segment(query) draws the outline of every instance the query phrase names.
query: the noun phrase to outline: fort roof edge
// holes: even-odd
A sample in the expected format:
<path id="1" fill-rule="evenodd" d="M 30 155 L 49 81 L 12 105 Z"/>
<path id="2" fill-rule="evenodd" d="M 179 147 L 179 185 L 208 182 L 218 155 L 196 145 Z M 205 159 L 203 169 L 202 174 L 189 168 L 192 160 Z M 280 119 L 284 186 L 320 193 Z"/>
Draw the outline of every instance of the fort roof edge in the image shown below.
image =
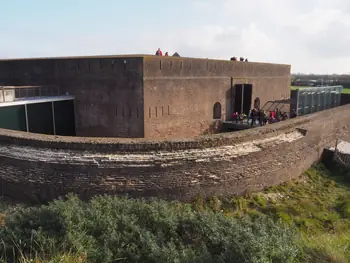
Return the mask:
<path id="1" fill-rule="evenodd" d="M 102 55 L 80 56 L 65 56 L 59 57 L 61 56 L 55 57 L 38 57 L 16 58 L 2 58 L 1 57 L 0 62 L 5 61 L 23 61 L 46 60 L 52 60 L 75 59 L 110 59 L 117 58 L 115 59 L 132 58 L 155 59 L 192 59 L 199 60 L 220 61 L 224 61 L 234 63 L 248 63 L 265 64 L 276 65 L 291 66 L 290 64 L 286 64 L 269 62 L 260 62 L 250 61 L 248 62 L 234 61 L 222 59 L 209 58 L 187 57 L 165 56 L 158 56 L 147 54 L 122 54 L 120 55 Z"/>

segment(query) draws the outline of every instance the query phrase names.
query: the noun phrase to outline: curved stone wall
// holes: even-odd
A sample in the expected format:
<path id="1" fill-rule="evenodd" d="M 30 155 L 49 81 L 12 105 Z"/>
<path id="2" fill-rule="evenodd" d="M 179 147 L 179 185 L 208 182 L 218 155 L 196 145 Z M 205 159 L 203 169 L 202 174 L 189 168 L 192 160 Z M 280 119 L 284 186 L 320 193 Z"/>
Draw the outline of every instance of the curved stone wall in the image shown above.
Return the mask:
<path id="1" fill-rule="evenodd" d="M 74 191 L 84 199 L 97 194 L 128 194 L 134 196 L 153 196 L 170 199 L 189 200 L 196 196 L 227 196 L 242 193 L 246 191 L 255 191 L 297 177 L 320 157 L 324 147 L 332 145 L 336 138 L 347 139 L 350 122 L 350 104 L 341 107 L 267 126 L 245 131 L 201 137 L 184 141 L 149 141 L 142 139 L 129 140 L 125 139 L 61 137 L 0 130 L 0 173 L 2 194 L 11 196 L 19 200 L 41 202 L 50 200 Z"/>

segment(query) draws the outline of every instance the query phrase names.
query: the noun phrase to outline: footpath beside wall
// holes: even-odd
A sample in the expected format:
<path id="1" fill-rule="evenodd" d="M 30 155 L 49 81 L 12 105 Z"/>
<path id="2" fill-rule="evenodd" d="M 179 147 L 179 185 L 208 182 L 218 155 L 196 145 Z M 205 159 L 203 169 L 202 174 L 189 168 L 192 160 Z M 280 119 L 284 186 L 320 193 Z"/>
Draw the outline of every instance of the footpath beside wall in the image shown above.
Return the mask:
<path id="1" fill-rule="evenodd" d="M 189 200 L 197 196 L 227 196 L 244 193 L 246 191 L 256 191 L 297 177 L 321 156 L 324 147 L 332 145 L 336 139 L 347 139 L 350 122 L 350 105 L 343 106 L 275 124 L 240 132 L 201 137 L 184 141 L 156 141 L 101 138 L 69 138 L 0 130 L 0 173 L 2 194 L 11 196 L 19 200 L 39 202 L 48 201 L 71 192 L 78 193 L 83 199 L 98 194 L 128 194 L 132 196 L 154 196 L 168 199 Z"/>

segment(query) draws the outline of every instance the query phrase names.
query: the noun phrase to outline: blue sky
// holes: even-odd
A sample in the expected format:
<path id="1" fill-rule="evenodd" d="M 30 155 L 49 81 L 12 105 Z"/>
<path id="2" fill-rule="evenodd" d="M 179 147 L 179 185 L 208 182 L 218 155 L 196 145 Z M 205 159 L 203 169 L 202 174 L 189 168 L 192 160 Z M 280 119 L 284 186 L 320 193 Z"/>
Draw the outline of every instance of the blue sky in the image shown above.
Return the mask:
<path id="1" fill-rule="evenodd" d="M 0 29 L 1 39 L 5 40 L 0 43 L 0 57 L 17 56 L 36 56 L 41 54 L 56 55 L 63 55 L 62 51 L 67 49 L 67 42 L 79 40 L 82 46 L 72 42 L 71 46 L 73 50 L 79 49 L 79 53 L 85 49 L 84 45 L 90 46 L 90 42 L 84 44 L 84 40 L 94 39 L 94 43 L 102 42 L 101 48 L 96 47 L 92 52 L 88 47 L 86 53 L 104 54 L 105 41 L 109 41 L 108 46 L 114 45 L 116 53 L 140 53 L 140 51 L 147 51 L 147 47 L 140 50 L 133 50 L 133 43 L 140 40 L 140 34 L 145 31 L 150 30 L 157 32 L 161 37 L 162 31 L 185 27 L 189 22 L 193 25 L 200 23 L 200 18 L 191 19 L 191 10 L 183 8 L 189 2 L 182 0 L 165 2 L 156 0 L 149 1 L 91 0 L 1 0 L 0 19 Z M 158 47 L 154 46 L 151 53 Z M 106 51 L 110 51 L 109 47 Z"/>
<path id="2" fill-rule="evenodd" d="M 172 54 L 175 50 L 184 56 L 228 59 L 233 56 L 247 57 L 251 61 L 261 61 L 292 64 L 292 72 L 350 73 L 350 1 L 346 0 L 292 0 L 176 0 L 135 0 L 131 1 L 107 0 L 0 0 L 0 58 L 21 57 L 70 56 L 108 54 L 127 54 L 144 53 L 153 54 L 158 47 Z"/>
<path id="3" fill-rule="evenodd" d="M 1 0 L 0 20 L 2 25 L 9 31 L 16 30 L 22 31 L 25 30 L 50 34 L 54 31 L 58 34 L 73 33 L 77 32 L 89 34 L 95 30 L 101 33 L 108 33 L 112 32 L 117 33 L 136 33 L 146 27 L 151 27 L 156 28 L 157 26 L 167 24 L 178 26 L 185 25 L 190 22 L 195 24 L 197 19 L 191 19 L 191 11 L 185 7 L 189 2 L 185 0 L 171 1 L 161 1 L 157 0 L 145 1 L 136 0 L 132 1 L 110 0 L 30 0 Z"/>

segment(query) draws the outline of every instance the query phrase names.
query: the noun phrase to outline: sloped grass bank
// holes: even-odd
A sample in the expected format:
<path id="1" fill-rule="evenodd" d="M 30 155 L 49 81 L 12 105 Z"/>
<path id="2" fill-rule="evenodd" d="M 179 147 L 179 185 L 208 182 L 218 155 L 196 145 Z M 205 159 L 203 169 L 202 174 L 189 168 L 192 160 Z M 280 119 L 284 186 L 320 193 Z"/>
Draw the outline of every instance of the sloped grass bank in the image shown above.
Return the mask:
<path id="1" fill-rule="evenodd" d="M 350 256 L 350 172 L 336 168 L 329 170 L 322 166 L 316 166 L 309 169 L 300 180 L 273 187 L 261 193 L 228 199 L 212 198 L 208 200 L 197 199 L 192 205 L 175 202 L 134 200 L 111 197 L 97 197 L 89 202 L 83 202 L 74 196 L 69 196 L 66 201 L 58 200 L 46 206 L 34 207 L 17 207 L 3 210 L 2 225 L 0 229 L 0 254 L 5 262 L 164 262 L 209 262 L 325 262 L 350 262 Z"/>
<path id="2" fill-rule="evenodd" d="M 230 216 L 237 217 L 248 215 L 252 218 L 259 217 L 265 215 L 274 220 L 280 220 L 290 227 L 296 227 L 300 235 L 300 239 L 296 241 L 303 249 L 305 262 L 350 262 L 350 174 L 349 170 L 336 167 L 327 169 L 322 165 L 318 165 L 307 170 L 299 180 L 289 182 L 269 189 L 262 193 L 253 194 L 245 197 L 240 197 L 227 200 L 212 199 L 206 202 L 197 201 L 196 206 L 201 209 L 208 210 L 221 211 L 225 214 Z"/>

